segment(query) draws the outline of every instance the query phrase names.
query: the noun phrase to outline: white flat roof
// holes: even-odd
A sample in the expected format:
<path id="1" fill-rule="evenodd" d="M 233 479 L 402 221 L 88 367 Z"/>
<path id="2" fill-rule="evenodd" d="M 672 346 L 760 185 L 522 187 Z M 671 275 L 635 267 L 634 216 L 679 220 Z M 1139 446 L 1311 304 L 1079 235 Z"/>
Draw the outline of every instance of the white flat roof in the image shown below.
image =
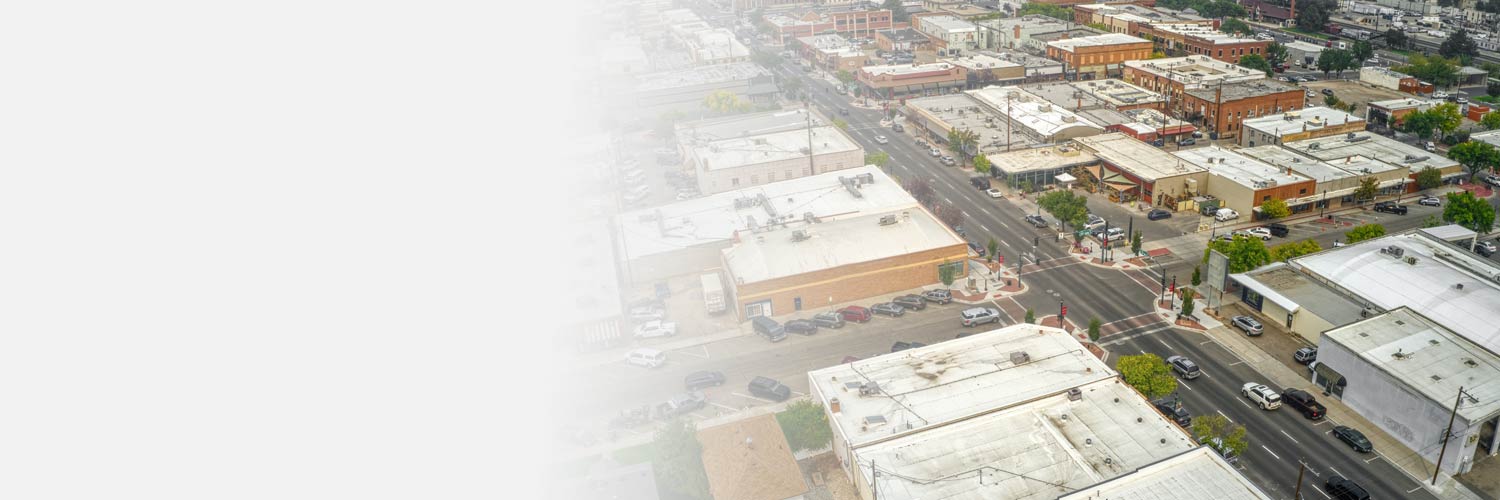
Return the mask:
<path id="1" fill-rule="evenodd" d="M 1363 118 L 1343 111 L 1321 106 L 1320 106 L 1244 120 L 1242 124 L 1244 128 L 1253 129 L 1265 134 L 1281 137 L 1287 134 L 1320 129 L 1329 126 L 1340 126 L 1349 123 L 1364 122 Z"/>
<path id="2" fill-rule="evenodd" d="M 1326 162 L 1300 154 L 1277 145 L 1264 145 L 1247 148 L 1242 148 L 1235 151 L 1239 154 L 1253 158 L 1278 167 L 1291 168 L 1296 172 L 1319 182 L 1327 182 L 1339 179 L 1356 176 L 1355 174 Z"/>
<path id="3" fill-rule="evenodd" d="M 1131 105 L 1166 101 L 1163 95 L 1123 81 L 1118 79 L 1105 79 L 1080 82 L 1069 82 L 1068 85 L 1086 94 L 1097 98 L 1114 106 Z"/>
<path id="4" fill-rule="evenodd" d="M 1420 110 L 1424 110 L 1428 107 L 1441 103 L 1441 101 L 1434 101 L 1425 99 L 1411 98 L 1399 98 L 1387 100 L 1369 102 L 1369 106 L 1394 110 L 1398 110 L 1410 108 L 1417 108 Z"/>
<path id="5" fill-rule="evenodd" d="M 1064 108 L 1015 86 L 991 87 L 966 91 L 967 94 L 1010 117 L 1010 122 L 1026 127 L 1036 133 L 1039 138 L 1046 138 L 1065 130 L 1081 127 L 1102 131 L 1102 127 Z M 1008 100 L 1006 96 L 1014 92 Z"/>
<path id="6" fill-rule="evenodd" d="M 900 433 L 916 432 L 927 428 L 1101 380 L 1113 380 L 1116 374 L 1064 330 L 1023 323 L 916 349 L 887 354 L 808 372 L 815 394 L 827 408 L 829 398 L 839 398 L 841 411 L 831 417 L 835 432 L 844 435 L 849 445 L 856 447 Z M 878 384 L 880 393 L 861 397 L 858 386 L 868 381 Z M 866 427 L 865 417 L 884 417 L 886 425 Z M 1030 360 L 1019 364 L 1011 362 L 1012 353 L 1025 352 Z"/>
<path id="7" fill-rule="evenodd" d="M 944 62 L 963 67 L 971 70 L 1016 67 L 1022 67 L 1020 64 L 990 56 L 981 54 L 974 54 L 970 53 L 961 57 L 939 59 L 940 62 Z"/>
<path id="8" fill-rule="evenodd" d="M 1369 167 L 1371 173 L 1403 167 L 1409 168 L 1413 174 L 1425 167 L 1431 167 L 1439 170 L 1458 165 L 1458 163 L 1434 152 L 1429 152 L 1380 135 L 1367 132 L 1357 132 L 1352 139 L 1344 135 L 1295 141 L 1282 144 L 1288 149 L 1329 162 L 1346 169 L 1360 171 Z M 1389 167 L 1383 168 L 1373 165 L 1356 169 L 1340 165 L 1350 157 L 1378 160 L 1372 163 L 1386 163 Z M 1354 163 L 1353 159 L 1347 163 Z"/>
<path id="9" fill-rule="evenodd" d="M 775 182 L 620 214 L 616 222 L 619 227 L 622 258 L 632 259 L 705 245 L 725 244 L 733 238 L 735 231 L 748 229 L 747 218 L 752 218 L 759 224 L 765 224 L 773 214 L 800 216 L 808 211 L 823 220 L 880 212 L 914 203 L 915 199 L 876 166 L 865 166 Z M 838 181 L 839 177 L 852 177 L 867 173 L 875 181 L 859 186 L 860 197 L 855 197 Z M 755 204 L 742 204 L 737 208 L 736 200 L 758 200 Z"/>
<path id="10" fill-rule="evenodd" d="M 1143 43 L 1150 43 L 1150 41 L 1133 36 L 1119 33 L 1108 33 L 1098 35 L 1050 41 L 1047 45 L 1071 52 L 1080 47 L 1089 47 Z"/>
<path id="11" fill-rule="evenodd" d="M 1058 497 L 1058 500 L 1095 500 L 1099 499 L 1122 500 L 1271 500 L 1269 496 L 1252 483 L 1233 466 L 1226 462 L 1212 448 L 1201 446 L 1190 451 L 1154 463 L 1113 479 Z"/>
<path id="12" fill-rule="evenodd" d="M 1043 171 L 1097 163 L 1099 158 L 1091 152 L 1074 147 L 1060 146 L 1050 146 L 986 154 L 987 159 L 997 168 L 1004 172 L 1012 174 L 1034 171 Z"/>
<path id="13" fill-rule="evenodd" d="M 825 124 L 817 115 L 809 117 L 805 108 L 794 109 L 745 114 L 687 122 L 675 126 L 675 135 L 680 144 L 705 144 L 715 141 L 738 137 L 746 137 L 763 134 L 791 130 L 804 130 L 810 121 L 814 126 Z"/>
<path id="14" fill-rule="evenodd" d="M 1148 402 L 1121 380 L 1112 378 L 1076 386 L 1081 394 L 1075 402 L 1064 392 L 1010 406 L 993 413 L 854 450 L 861 474 L 872 477 L 872 468 L 881 471 L 873 486 L 884 500 L 925 499 L 963 500 L 967 499 L 1048 500 L 1129 473 L 1142 467 L 1188 451 L 1197 446 L 1180 427 L 1165 418 Z"/>
<path id="15" fill-rule="evenodd" d="M 1485 142 L 1500 147 L 1500 130 L 1496 130 L 1492 131 L 1480 132 L 1469 135 L 1471 140 L 1476 141 Z"/>
<path id="16" fill-rule="evenodd" d="M 1265 78 L 1264 73 L 1202 55 L 1174 58 L 1124 61 L 1125 66 L 1135 68 L 1191 86 L 1201 86 L 1210 82 L 1231 82 L 1261 80 Z"/>
<path id="17" fill-rule="evenodd" d="M 920 24 L 929 25 L 950 33 L 977 31 L 977 26 L 972 23 L 953 16 L 934 16 L 921 18 Z"/>
<path id="18" fill-rule="evenodd" d="M 1216 144 L 1201 148 L 1177 151 L 1172 153 L 1188 162 L 1205 168 L 1214 176 L 1230 180 L 1250 189 L 1265 189 L 1281 185 L 1291 184 L 1311 180 L 1300 175 L 1290 174 L 1285 170 L 1239 154 L 1232 150 L 1224 149 Z"/>
<path id="19" fill-rule="evenodd" d="M 861 67 L 860 70 L 873 75 L 882 75 L 886 74 L 897 75 L 901 75 L 934 71 L 946 71 L 952 68 L 953 64 L 942 62 L 936 62 L 917 65 L 906 64 L 888 65 L 874 65 Z"/>
<path id="20" fill-rule="evenodd" d="M 741 231 L 739 243 L 724 251 L 724 262 L 731 276 L 741 284 L 764 281 L 951 246 L 965 244 L 964 240 L 919 205 L 914 204 L 887 212 L 771 230 Z M 881 226 L 880 218 L 893 214 L 898 222 Z M 809 239 L 798 241 L 793 235 L 801 230 Z"/>
<path id="21" fill-rule="evenodd" d="M 770 71 L 752 62 L 735 62 L 731 63 L 701 66 L 680 70 L 644 74 L 637 77 L 636 91 L 644 91 L 666 89 L 749 80 L 758 77 L 770 77 Z"/>
<path id="22" fill-rule="evenodd" d="M 716 141 L 694 148 L 694 155 L 706 170 L 716 171 L 806 157 L 810 139 L 814 156 L 858 150 L 863 148 L 835 126 L 816 126 L 811 129 L 811 139 L 807 129 L 785 131 Z"/>
<path id="23" fill-rule="evenodd" d="M 1093 150 L 1099 158 L 1130 172 L 1141 179 L 1152 182 L 1169 177 L 1207 171 L 1204 167 L 1192 164 L 1139 140 L 1121 133 L 1116 132 L 1089 137 L 1078 138 L 1073 140 Z"/>
<path id="24" fill-rule="evenodd" d="M 1370 364 L 1385 372 L 1414 391 L 1443 406 L 1450 406 L 1460 387 L 1473 398 L 1459 406 L 1458 412 L 1471 422 L 1480 422 L 1500 412 L 1500 356 L 1472 342 L 1406 307 L 1402 307 L 1374 317 L 1324 332 L 1321 337 L 1342 345 Z"/>
<path id="25" fill-rule="evenodd" d="M 1384 310 L 1390 310 L 1405 306 L 1420 314 L 1437 322 L 1492 352 L 1500 352 L 1500 295 L 1500 267 L 1493 262 L 1445 243 L 1418 231 L 1408 231 L 1296 258 L 1291 263 Z M 1400 259 L 1380 250 L 1395 246 L 1404 252 Z M 1405 257 L 1415 257 L 1415 264 L 1406 263 Z"/>
<path id="26" fill-rule="evenodd" d="M 1284 44 L 1286 48 L 1303 52 L 1320 52 L 1326 48 L 1326 47 L 1298 40 Z"/>

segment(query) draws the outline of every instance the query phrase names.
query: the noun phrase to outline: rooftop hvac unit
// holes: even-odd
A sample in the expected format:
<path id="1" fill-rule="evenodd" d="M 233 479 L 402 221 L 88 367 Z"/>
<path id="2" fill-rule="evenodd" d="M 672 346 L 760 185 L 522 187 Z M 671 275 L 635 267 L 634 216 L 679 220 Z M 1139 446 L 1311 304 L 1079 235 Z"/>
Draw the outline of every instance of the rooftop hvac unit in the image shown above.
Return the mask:
<path id="1" fill-rule="evenodd" d="M 1407 155 L 1404 160 L 1405 163 L 1412 163 L 1422 161 L 1428 158 L 1426 155 Z"/>
<path id="2" fill-rule="evenodd" d="M 884 226 L 897 224 L 898 220 L 895 215 L 883 215 L 879 220 L 879 225 Z"/>
<path id="3" fill-rule="evenodd" d="M 1389 246 L 1380 250 L 1382 253 L 1387 254 L 1399 259 L 1404 256 L 1404 249 L 1398 246 Z"/>
<path id="4" fill-rule="evenodd" d="M 810 235 L 804 230 L 793 230 L 791 241 L 797 242 L 804 241 L 810 239 Z"/>
<path id="5" fill-rule="evenodd" d="M 1066 123 L 1073 123 L 1077 120 L 1075 116 L 1069 115 L 1067 116 L 1062 117 L 1062 121 Z"/>
<path id="6" fill-rule="evenodd" d="M 819 218 L 812 212 L 805 212 L 803 215 L 804 222 L 811 223 L 817 223 L 821 222 Z"/>
<path id="7" fill-rule="evenodd" d="M 1012 364 L 1017 365 L 1028 363 L 1030 360 L 1029 354 L 1024 351 L 1019 351 L 1010 353 L 1009 357 Z"/>
<path id="8" fill-rule="evenodd" d="M 859 391 L 860 396 L 865 396 L 877 394 L 881 391 L 878 382 L 874 381 L 870 381 L 861 385 Z"/>
<path id="9" fill-rule="evenodd" d="M 1067 391 L 1067 396 L 1070 401 L 1081 401 L 1082 396 L 1081 390 L 1077 388 L 1072 388 Z"/>

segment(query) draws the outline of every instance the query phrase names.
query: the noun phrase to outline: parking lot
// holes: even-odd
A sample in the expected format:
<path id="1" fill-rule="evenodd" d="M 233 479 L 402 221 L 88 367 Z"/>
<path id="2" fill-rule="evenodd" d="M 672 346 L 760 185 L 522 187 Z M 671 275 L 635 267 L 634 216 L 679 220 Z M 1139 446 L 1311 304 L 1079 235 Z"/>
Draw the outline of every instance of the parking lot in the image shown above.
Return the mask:
<path id="1" fill-rule="evenodd" d="M 1323 105 L 1324 101 L 1323 89 L 1332 89 L 1335 95 L 1340 101 L 1353 103 L 1357 105 L 1355 115 L 1362 115 L 1369 102 L 1412 97 L 1412 95 L 1403 93 L 1393 90 L 1376 87 L 1356 81 L 1330 80 L 1321 79 L 1317 81 L 1300 83 L 1303 87 L 1312 90 L 1317 96 L 1309 99 L 1310 105 Z"/>

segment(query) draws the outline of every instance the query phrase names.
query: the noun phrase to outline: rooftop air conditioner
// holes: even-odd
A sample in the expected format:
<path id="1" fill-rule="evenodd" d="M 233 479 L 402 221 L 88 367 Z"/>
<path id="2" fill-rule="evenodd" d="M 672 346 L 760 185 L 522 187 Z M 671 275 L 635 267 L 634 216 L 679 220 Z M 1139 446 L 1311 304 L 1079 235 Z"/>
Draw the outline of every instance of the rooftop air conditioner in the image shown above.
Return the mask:
<path id="1" fill-rule="evenodd" d="M 793 242 L 797 242 L 804 241 L 810 239 L 810 235 L 804 230 L 794 230 L 791 238 Z"/>
<path id="2" fill-rule="evenodd" d="M 879 220 L 879 225 L 884 226 L 897 224 L 898 220 L 895 215 L 883 215 Z"/>

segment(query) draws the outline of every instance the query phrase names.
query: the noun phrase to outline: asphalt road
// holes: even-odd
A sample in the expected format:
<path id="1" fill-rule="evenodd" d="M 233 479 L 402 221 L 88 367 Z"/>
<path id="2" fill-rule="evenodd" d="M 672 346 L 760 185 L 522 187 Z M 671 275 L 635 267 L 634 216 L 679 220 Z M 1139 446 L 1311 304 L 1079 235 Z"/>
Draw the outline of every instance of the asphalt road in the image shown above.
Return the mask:
<path id="1" fill-rule="evenodd" d="M 1338 415 L 1331 415 L 1320 421 L 1308 420 L 1290 406 L 1268 411 L 1259 409 L 1239 393 L 1246 382 L 1266 383 L 1266 379 L 1228 350 L 1203 334 L 1167 328 L 1148 335 L 1129 337 L 1107 347 L 1115 356 L 1151 353 L 1159 356 L 1184 355 L 1200 364 L 1203 375 L 1193 380 L 1180 380 L 1177 393 L 1186 409 L 1195 417 L 1218 414 L 1246 427 L 1249 447 L 1237 466 L 1253 482 L 1275 497 L 1293 499 L 1300 463 L 1307 465 L 1302 484 L 1303 498 L 1328 497 L 1322 486 L 1331 475 L 1341 475 L 1368 489 L 1373 498 L 1399 498 L 1422 499 L 1434 498 L 1413 479 L 1381 457 L 1380 452 L 1406 452 L 1402 450 L 1378 450 L 1374 453 L 1359 454 L 1329 433 L 1338 424 Z M 1283 388 L 1273 387 L 1279 394 Z"/>

